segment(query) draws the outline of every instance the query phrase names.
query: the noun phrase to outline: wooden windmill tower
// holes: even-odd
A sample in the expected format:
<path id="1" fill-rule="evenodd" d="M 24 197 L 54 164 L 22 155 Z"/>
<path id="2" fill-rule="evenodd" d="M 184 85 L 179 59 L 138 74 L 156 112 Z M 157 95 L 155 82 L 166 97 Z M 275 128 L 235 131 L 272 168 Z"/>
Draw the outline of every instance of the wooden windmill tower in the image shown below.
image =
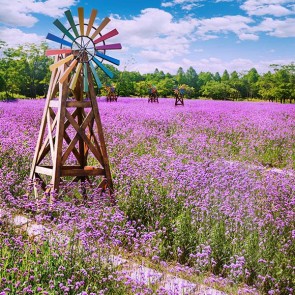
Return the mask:
<path id="1" fill-rule="evenodd" d="M 36 147 L 30 174 L 30 179 L 40 181 L 43 190 L 53 190 L 58 191 L 60 183 L 63 179 L 75 181 L 90 181 L 90 177 L 95 176 L 102 178 L 99 185 L 104 190 L 107 186 L 112 193 L 113 187 L 111 174 L 105 141 L 95 92 L 94 81 L 100 89 L 102 85 L 95 69 L 96 65 L 108 76 L 112 79 L 113 73 L 102 64 L 103 59 L 119 66 L 120 61 L 104 53 L 108 50 L 121 49 L 121 43 L 106 44 L 107 40 L 119 33 L 115 28 L 105 34 L 100 33 L 111 20 L 106 17 L 98 27 L 94 27 L 97 10 L 93 9 L 88 23 L 84 23 L 84 10 L 81 6 L 78 10 L 79 24 L 75 24 L 70 9 L 64 13 L 71 27 L 67 30 L 58 19 L 54 21 L 55 26 L 65 35 L 61 38 L 49 33 L 46 38 L 60 44 L 60 49 L 47 50 L 46 55 L 55 57 L 55 62 L 49 67 L 52 72 Z"/>
<path id="2" fill-rule="evenodd" d="M 151 103 L 155 102 L 159 103 L 158 96 L 158 94 L 156 86 L 152 85 L 154 86 L 152 86 L 148 89 L 149 95 L 148 102 L 152 102 Z"/>
<path id="3" fill-rule="evenodd" d="M 178 87 L 174 89 L 175 102 L 175 106 L 181 105 L 184 106 L 184 99 L 185 89 L 182 85 L 181 87 L 178 88 Z"/>
<path id="4" fill-rule="evenodd" d="M 117 102 L 118 96 L 117 98 L 116 90 L 115 86 L 111 85 L 108 85 L 104 88 L 106 88 L 107 94 L 106 98 L 107 102 L 113 102 L 113 101 Z"/>

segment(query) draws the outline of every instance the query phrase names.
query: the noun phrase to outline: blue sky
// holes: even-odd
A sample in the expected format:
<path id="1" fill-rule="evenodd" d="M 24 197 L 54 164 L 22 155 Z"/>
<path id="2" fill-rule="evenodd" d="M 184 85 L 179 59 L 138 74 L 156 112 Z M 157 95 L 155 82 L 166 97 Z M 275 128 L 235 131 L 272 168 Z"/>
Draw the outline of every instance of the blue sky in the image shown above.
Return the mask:
<path id="1" fill-rule="evenodd" d="M 204 71 L 219 72 L 236 70 L 241 73 L 254 67 L 260 72 L 266 72 L 271 64 L 287 64 L 295 61 L 295 0 L 147 0 L 37 0 L 0 0 L 0 40 L 5 41 L 11 46 L 28 42 L 39 42 L 44 41 L 48 31 L 61 37 L 62 34 L 53 26 L 53 21 L 57 18 L 68 27 L 63 11 L 70 9 L 74 17 L 78 15 L 77 8 L 83 6 L 85 10 L 85 18 L 89 18 L 92 8 L 98 9 L 98 15 L 94 24 L 98 25 L 105 16 L 111 17 L 111 22 L 101 33 L 105 33 L 116 27 L 120 34 L 112 39 L 111 43 L 120 42 L 124 48 L 119 51 L 112 51 L 111 55 L 121 60 L 120 69 L 134 70 L 142 73 L 153 72 L 156 68 L 174 74 L 180 66 L 185 70 L 191 66 L 195 68 L 197 72 Z"/>

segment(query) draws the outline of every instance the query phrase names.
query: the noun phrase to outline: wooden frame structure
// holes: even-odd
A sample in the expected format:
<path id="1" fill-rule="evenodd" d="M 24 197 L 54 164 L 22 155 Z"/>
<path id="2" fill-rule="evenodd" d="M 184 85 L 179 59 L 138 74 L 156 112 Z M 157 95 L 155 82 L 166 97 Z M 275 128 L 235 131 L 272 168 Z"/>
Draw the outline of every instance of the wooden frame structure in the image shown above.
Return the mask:
<path id="1" fill-rule="evenodd" d="M 177 88 L 179 87 L 174 88 L 173 93 L 174 93 L 175 101 L 175 106 L 179 106 L 180 105 L 184 106 L 184 100 L 183 100 L 185 92 L 185 89 L 182 85 L 181 87 Z"/>
<path id="2" fill-rule="evenodd" d="M 175 89 L 174 89 L 175 105 L 176 106 L 180 105 L 184 106 L 184 96 L 185 90 L 182 88 L 177 88 Z"/>
<path id="3" fill-rule="evenodd" d="M 114 86 L 106 86 L 107 94 L 106 98 L 107 102 L 113 102 L 113 101 L 117 102 L 117 98 L 116 89 Z"/>
<path id="4" fill-rule="evenodd" d="M 156 87 L 154 86 L 150 88 L 149 91 L 149 95 L 148 102 L 152 102 L 151 103 L 155 102 L 159 103 L 158 97 L 158 93 Z"/>
<path id="5" fill-rule="evenodd" d="M 104 190 L 109 187 L 112 202 L 113 185 L 107 152 L 95 92 L 93 79 L 89 63 L 79 63 L 85 69 L 74 75 L 69 86 L 70 78 L 69 74 L 71 66 L 64 62 L 67 58 L 67 54 L 64 54 L 56 56 L 47 95 L 38 138 L 30 174 L 30 179 L 35 180 L 40 180 L 43 191 L 58 191 L 61 182 L 64 177 L 71 177 L 73 182 L 82 181 L 90 181 L 90 176 L 96 176 L 101 178 L 99 186 Z M 89 97 L 85 98 L 84 95 L 85 85 Z M 73 94 L 73 99 L 69 99 L 70 87 Z M 90 157 L 92 153 L 91 161 L 92 165 L 88 164 Z M 58 99 L 55 98 L 58 93 Z M 94 166 L 92 162 L 96 162 Z"/>

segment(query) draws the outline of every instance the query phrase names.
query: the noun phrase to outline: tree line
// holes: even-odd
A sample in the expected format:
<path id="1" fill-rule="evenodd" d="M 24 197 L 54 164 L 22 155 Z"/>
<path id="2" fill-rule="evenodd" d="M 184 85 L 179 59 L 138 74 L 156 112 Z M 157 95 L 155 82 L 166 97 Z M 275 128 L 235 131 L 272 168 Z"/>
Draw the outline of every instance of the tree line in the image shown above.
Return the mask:
<path id="1" fill-rule="evenodd" d="M 173 89 L 182 85 L 186 90 L 186 98 L 196 98 L 203 97 L 224 100 L 242 100 L 252 98 L 256 98 L 284 103 L 295 101 L 295 65 L 292 63 L 288 65 L 270 65 L 274 70 L 261 74 L 254 68 L 241 73 L 234 71 L 230 73 L 225 69 L 222 73 L 201 72 L 197 73 L 193 67 L 189 67 L 185 72 L 181 66 L 175 75 L 169 74 L 157 69 L 152 73 L 142 74 L 137 71 L 119 70 L 111 65 L 106 65 L 114 74 L 114 78 L 111 80 L 98 69 L 97 70 L 100 78 L 103 85 L 112 84 L 116 87 L 118 96 L 133 96 L 144 97 L 148 95 L 148 90 L 152 85 L 157 87 L 158 92 L 161 97 L 169 97 L 173 96 Z M 0 41 L 0 100 L 12 98 L 28 98 L 45 97 L 51 74 L 48 66 L 53 62 L 53 58 L 45 56 L 45 50 L 49 47 L 45 42 L 40 45 L 30 44 L 21 45 L 16 48 L 9 48 L 5 42 Z M 105 88 L 97 89 L 99 95 L 105 95 Z"/>

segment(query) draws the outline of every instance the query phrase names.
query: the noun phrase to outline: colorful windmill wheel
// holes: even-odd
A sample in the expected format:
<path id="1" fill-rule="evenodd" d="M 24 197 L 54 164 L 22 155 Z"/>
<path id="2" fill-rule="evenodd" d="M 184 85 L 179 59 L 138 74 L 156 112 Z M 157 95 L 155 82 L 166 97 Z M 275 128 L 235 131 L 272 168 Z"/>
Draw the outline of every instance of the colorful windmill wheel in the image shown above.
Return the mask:
<path id="1" fill-rule="evenodd" d="M 95 69 L 98 66 L 108 77 L 113 78 L 113 74 L 107 67 L 102 64 L 104 60 L 116 65 L 120 64 L 119 60 L 106 54 L 106 50 L 115 50 L 123 48 L 120 43 L 106 44 L 106 40 L 118 35 L 118 31 L 114 29 L 102 35 L 101 32 L 107 25 L 111 21 L 107 16 L 98 27 L 94 27 L 94 22 L 97 14 L 97 10 L 93 9 L 88 23 L 84 23 L 84 8 L 80 7 L 78 9 L 78 15 L 79 23 L 75 24 L 72 14 L 70 10 L 65 11 L 65 15 L 70 25 L 69 30 L 57 19 L 52 23 L 65 35 L 61 38 L 48 32 L 46 39 L 56 42 L 60 44 L 60 49 L 51 49 L 46 51 L 46 56 L 66 54 L 66 56 L 50 66 L 51 71 L 68 62 L 70 62 L 69 66 L 59 79 L 60 84 L 64 82 L 72 71 L 76 70 L 71 80 L 69 88 L 74 90 L 79 76 L 83 67 L 84 88 L 84 92 L 88 92 L 88 81 L 87 70 L 89 65 L 98 87 L 101 88 L 102 84 Z M 68 37 L 69 41 L 66 40 Z"/>

